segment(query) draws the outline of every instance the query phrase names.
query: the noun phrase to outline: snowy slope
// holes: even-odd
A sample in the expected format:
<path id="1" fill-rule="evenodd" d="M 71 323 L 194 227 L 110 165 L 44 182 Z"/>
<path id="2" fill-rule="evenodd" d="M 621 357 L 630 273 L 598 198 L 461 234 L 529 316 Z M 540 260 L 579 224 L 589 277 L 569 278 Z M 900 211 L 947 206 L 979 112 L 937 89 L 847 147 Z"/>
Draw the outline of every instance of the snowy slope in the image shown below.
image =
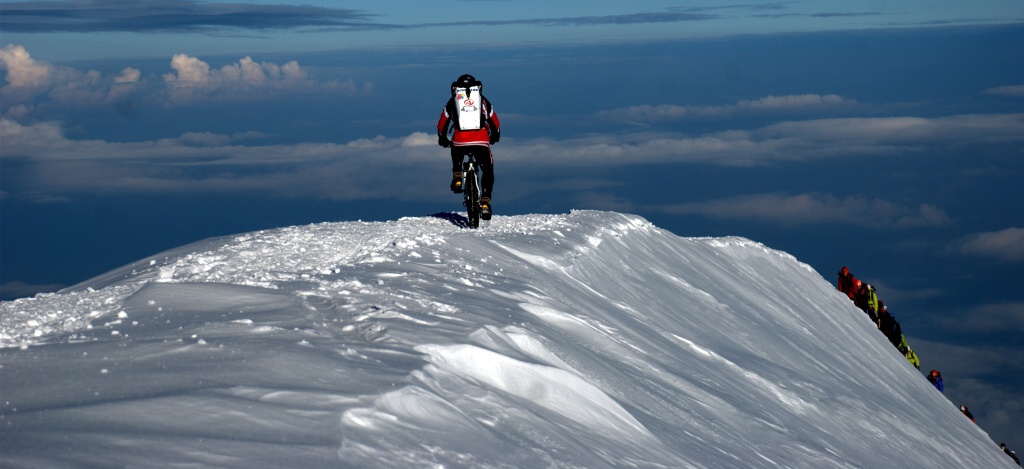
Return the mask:
<path id="1" fill-rule="evenodd" d="M 568 214 L 496 217 L 485 230 L 463 230 L 444 217 L 408 218 L 386 223 L 334 223 L 286 228 L 206 240 L 154 256 L 62 292 L 2 304 L 2 467 L 84 465 L 266 467 L 929 467 L 1013 467 L 997 446 L 912 368 L 859 311 L 814 270 L 789 255 L 742 238 L 681 238 L 630 215 L 585 211 Z"/>

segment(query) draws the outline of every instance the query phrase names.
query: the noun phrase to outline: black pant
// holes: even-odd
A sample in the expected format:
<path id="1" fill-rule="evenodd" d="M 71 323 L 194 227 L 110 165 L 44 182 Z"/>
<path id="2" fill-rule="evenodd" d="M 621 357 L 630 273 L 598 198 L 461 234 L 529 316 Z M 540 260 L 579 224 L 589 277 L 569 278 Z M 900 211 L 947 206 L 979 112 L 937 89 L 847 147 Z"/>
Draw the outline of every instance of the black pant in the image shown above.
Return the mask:
<path id="1" fill-rule="evenodd" d="M 451 146 L 452 168 L 453 172 L 463 172 L 462 163 L 467 155 L 473 154 L 479 167 L 482 169 L 482 178 L 481 182 L 482 188 L 482 197 L 490 198 L 493 186 L 494 179 L 493 158 L 489 147 L 480 145 L 472 145 L 468 146 Z"/>

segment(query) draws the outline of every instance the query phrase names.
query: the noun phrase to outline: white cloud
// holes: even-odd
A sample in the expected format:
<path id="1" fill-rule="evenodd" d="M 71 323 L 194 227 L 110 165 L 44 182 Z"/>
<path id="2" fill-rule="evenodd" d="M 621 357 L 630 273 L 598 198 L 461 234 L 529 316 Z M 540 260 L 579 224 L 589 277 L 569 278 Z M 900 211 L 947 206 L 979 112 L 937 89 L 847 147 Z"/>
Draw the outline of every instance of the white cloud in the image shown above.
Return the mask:
<path id="1" fill-rule="evenodd" d="M 130 67 L 126 67 L 120 74 L 114 78 L 115 83 L 134 83 L 138 82 L 141 76 L 141 71 Z"/>
<path id="2" fill-rule="evenodd" d="M 0 69 L 4 74 L 4 79 L 6 86 L 0 87 L 0 115 L 4 115 L 14 118 L 21 118 L 31 113 L 34 108 L 33 101 L 35 97 L 46 92 L 51 84 L 54 67 L 48 64 L 34 60 L 23 46 L 11 44 L 0 50 Z"/>
<path id="3" fill-rule="evenodd" d="M 21 156 L 21 157 L 34 159 L 46 156 L 38 153 L 37 149 L 45 150 L 53 145 L 61 146 L 69 143 L 64 137 L 63 132 L 59 124 L 54 122 L 48 122 L 25 126 L 13 120 L 0 118 L 0 134 L 4 135 L 5 158 Z"/>
<path id="4" fill-rule="evenodd" d="M 108 105 L 117 103 L 136 91 L 141 80 L 141 72 L 128 66 L 119 75 L 112 77 L 104 77 L 100 72 L 93 70 L 82 72 L 66 67 L 58 67 L 33 59 L 23 46 L 11 44 L 0 50 L 0 69 L 5 70 L 5 80 L 8 84 L 0 90 L 0 114 L 15 118 L 25 117 L 34 110 L 38 98 L 45 98 L 58 105 L 71 107 L 80 106 Z"/>
<path id="5" fill-rule="evenodd" d="M 221 134 L 217 134 L 209 132 L 187 132 L 177 139 L 177 143 L 187 145 L 213 147 L 226 145 L 230 143 L 234 140 L 231 136 Z"/>
<path id="6" fill-rule="evenodd" d="M 975 114 L 971 115 L 958 115 L 934 118 L 908 117 L 860 118 L 841 118 L 783 122 L 767 126 L 756 131 L 757 136 L 763 138 L 799 138 L 809 142 L 847 143 L 853 145 L 883 147 L 887 145 L 929 145 L 989 143 L 1024 141 L 1024 114 Z"/>
<path id="7" fill-rule="evenodd" d="M 1003 230 L 992 232 L 976 233 L 967 237 L 958 244 L 956 250 L 964 254 L 975 255 L 994 258 L 1006 262 L 1015 262 L 1024 261 L 1024 228 L 1012 227 Z"/>
<path id="8" fill-rule="evenodd" d="M 898 216 L 892 223 L 892 228 L 903 229 L 947 226 L 950 222 L 950 217 L 940 208 L 930 204 L 921 204 L 916 211 L 908 211 L 903 214 Z"/>
<path id="9" fill-rule="evenodd" d="M 754 100 L 743 100 L 731 105 L 715 106 L 699 106 L 667 104 L 659 105 L 641 105 L 600 112 L 599 117 L 607 119 L 648 122 L 676 119 L 688 117 L 724 117 L 740 114 L 771 112 L 818 111 L 856 104 L 856 101 L 833 94 L 824 95 L 812 94 L 769 96 Z"/>
<path id="10" fill-rule="evenodd" d="M 1024 97 L 1024 85 L 1008 85 L 988 89 L 984 93 L 989 94 L 1003 96 Z"/>
<path id="11" fill-rule="evenodd" d="M 437 137 L 423 132 L 415 132 L 402 139 L 402 146 L 411 147 L 420 147 L 424 146 L 428 147 L 432 147 L 437 144 Z"/>
<path id="12" fill-rule="evenodd" d="M 48 85 L 52 66 L 34 60 L 23 46 L 11 44 L 0 50 L 0 69 L 6 70 L 5 79 L 9 86 L 13 88 L 35 88 Z"/>
<path id="13" fill-rule="evenodd" d="M 640 132 L 624 134 L 596 135 L 572 139 L 520 141 L 514 150 L 503 146 L 504 159 L 513 161 L 528 160 L 539 154 L 558 155 L 548 161 L 553 165 L 572 165 L 581 164 L 622 165 L 648 163 L 705 163 L 729 166 L 751 166 L 779 161 L 801 161 L 856 156 L 897 155 L 943 153 L 960 146 L 1024 142 L 1024 114 L 989 114 L 985 115 L 962 115 L 933 118 L 912 117 L 815 119 L 783 122 L 754 129 L 727 130 L 692 136 L 676 132 Z"/>
<path id="14" fill-rule="evenodd" d="M 164 80 L 168 82 L 176 81 L 181 83 L 190 84 L 199 84 L 207 82 L 209 79 L 210 68 L 208 64 L 194 57 L 187 56 L 186 54 L 176 54 L 171 61 L 171 67 L 176 71 L 177 75 L 171 74 L 164 75 Z"/>
<path id="15" fill-rule="evenodd" d="M 942 153 L 952 148 L 978 144 L 1024 143 L 1024 114 L 970 114 L 930 118 L 913 116 L 837 118 L 825 118 L 782 121 L 759 128 L 726 130 L 697 136 L 683 136 L 677 133 L 640 133 L 617 136 L 614 140 L 577 139 L 567 153 L 571 156 L 580 152 L 582 157 L 616 159 L 623 162 L 645 159 L 656 161 L 705 162 L 727 165 L 754 165 L 772 161 L 793 161 L 843 157 L 851 155 L 884 155 Z M 689 116 L 723 116 L 741 112 L 765 112 L 786 109 L 820 109 L 852 103 L 838 95 L 791 95 L 739 102 L 735 105 L 716 107 L 678 106 L 674 105 L 638 106 L 601 112 L 599 116 L 620 120 L 651 123 Z"/>
<path id="16" fill-rule="evenodd" d="M 1024 352 L 1017 347 L 1002 342 L 968 347 L 908 336 L 907 339 L 911 346 L 919 355 L 926 369 L 938 368 L 946 379 L 947 393 L 968 396 L 973 394 L 960 392 L 958 388 L 961 384 L 971 385 L 950 377 L 961 378 L 988 379 L 993 376 L 1018 366 L 1024 358 Z M 955 334 L 962 334 L 964 322 L 971 322 L 971 318 L 961 318 L 960 322 L 947 324 Z M 1021 401 L 1020 389 L 1013 389 L 1011 396 L 1004 396 L 997 400 Z M 980 405 L 968 405 L 977 416 L 978 411 L 984 408 Z M 1020 413 L 1020 406 L 1015 411 Z M 988 388 L 991 393 L 993 388 Z"/>
<path id="17" fill-rule="evenodd" d="M 13 120 L 0 118 L 0 134 L 4 135 L 4 158 L 18 158 L 39 161 L 72 161 L 163 160 L 207 158 L 223 163 L 250 164 L 278 163 L 282 162 L 303 163 L 334 153 L 350 156 L 363 156 L 365 152 L 382 151 L 398 151 L 405 147 L 410 155 L 422 148 L 441 151 L 440 147 L 423 145 L 427 137 L 421 132 L 400 138 L 386 138 L 382 136 L 371 139 L 360 139 L 345 143 L 300 143 L 288 145 L 244 146 L 235 143 L 265 137 L 259 132 L 239 132 L 228 135 L 209 132 L 187 132 L 177 137 L 135 142 L 111 142 L 100 140 L 73 140 L 66 137 L 60 122 L 46 122 L 24 125 Z"/>
<path id="18" fill-rule="evenodd" d="M 20 119 L 26 117 L 43 105 L 54 104 L 65 107 L 82 107 L 118 105 L 133 97 L 139 97 L 137 101 L 166 106 L 183 106 L 201 102 L 235 102 L 256 100 L 285 95 L 289 93 L 326 92 L 348 95 L 364 94 L 373 90 L 372 83 L 357 84 L 354 80 L 342 81 L 334 79 L 319 83 L 294 60 L 280 65 L 267 62 L 258 63 L 249 56 L 217 69 L 199 59 L 185 54 L 177 54 L 169 61 L 172 72 L 162 75 L 161 87 L 148 85 L 140 69 L 125 66 L 117 75 L 106 76 L 95 70 L 81 71 L 67 67 L 59 67 L 33 59 L 23 46 L 11 44 L 0 50 L 0 69 L 4 74 L 5 86 L 0 89 L 0 115 Z"/>
<path id="19" fill-rule="evenodd" d="M 950 330 L 955 330 L 967 332 L 1000 333 L 1012 332 L 1017 333 L 1024 333 L 1024 303 L 1012 303 L 987 304 L 973 307 L 968 310 L 953 316 L 948 316 L 942 319 L 942 325 Z"/>
<path id="20" fill-rule="evenodd" d="M 741 109 L 784 109 L 803 108 L 815 106 L 834 106 L 842 104 L 849 104 L 853 102 L 838 95 L 832 94 L 827 95 L 807 94 L 800 95 L 770 96 L 756 100 L 738 102 L 735 107 Z"/>
<path id="21" fill-rule="evenodd" d="M 659 163 L 698 163 L 731 166 L 752 166 L 779 161 L 798 161 L 882 154 L 895 155 L 938 153 L 951 146 L 1009 141 L 1024 142 L 1024 114 L 954 116 L 931 119 L 912 117 L 864 119 L 821 119 L 777 124 L 753 130 L 734 130 L 691 136 L 668 132 L 595 135 L 572 139 L 505 139 L 495 151 L 505 167 L 536 164 L 538 155 L 550 155 L 544 162 L 552 168 L 580 166 L 628 166 Z M 339 169 L 346 164 L 351 171 L 382 158 L 434 167 L 446 152 L 435 145 L 434 137 L 420 131 L 401 137 L 379 137 L 340 143 L 307 143 L 260 145 L 240 141 L 262 135 L 220 134 L 197 132 L 159 140 L 132 142 L 114 142 L 67 139 L 58 123 L 44 122 L 22 126 L 9 119 L 2 119 L 0 127 L 5 137 L 4 157 L 44 160 L 108 161 L 120 159 L 161 163 L 166 168 L 185 163 L 257 168 L 274 164 L 320 164 L 324 161 L 351 159 L 334 167 Z M 773 194 L 738 200 L 721 200 L 713 203 L 672 207 L 675 212 L 724 217 L 771 215 L 765 219 L 782 223 L 840 223 L 901 229 L 943 226 L 951 222 L 943 209 L 927 204 L 908 208 L 876 199 L 852 198 L 841 199 L 819 194 L 796 196 Z M 186 57 L 181 61 L 183 77 L 197 70 L 196 81 L 225 79 Z M 53 180 L 54 185 L 88 186 L 89 182 L 74 182 L 70 178 Z M 232 79 L 243 80 L 242 61 Z M 117 191 L 118 183 L 106 184 Z M 263 67 L 266 80 L 273 80 Z M 217 182 L 226 188 L 229 181 Z"/>
<path id="22" fill-rule="evenodd" d="M 862 196 L 839 198 L 830 194 L 813 193 L 796 195 L 771 193 L 748 195 L 707 201 L 650 207 L 655 210 L 678 215 L 698 215 L 721 219 L 757 220 L 785 225 L 830 224 L 846 224 L 881 229 L 900 229 L 943 226 L 949 223 L 949 217 L 939 208 L 925 204 L 915 209 L 879 199 L 868 199 Z"/>
<path id="23" fill-rule="evenodd" d="M 2 115 L 15 119 L 21 119 L 27 116 L 31 112 L 31 108 L 24 104 L 17 104 L 5 109 L 0 108 L 0 111 L 2 111 Z"/>
<path id="24" fill-rule="evenodd" d="M 266 62 L 258 63 L 248 56 L 241 59 L 237 62 L 215 69 L 201 59 L 183 54 L 177 54 L 172 59 L 170 64 L 174 72 L 162 75 L 166 87 L 163 99 L 166 105 L 185 105 L 200 101 L 214 100 L 221 101 L 236 101 L 258 99 L 290 92 L 325 91 L 340 91 L 345 93 L 354 94 L 361 91 L 353 81 L 344 84 L 334 80 L 319 84 L 294 60 L 281 65 Z M 363 90 L 368 90 L 373 85 L 365 85 Z"/>
<path id="25" fill-rule="evenodd" d="M 341 143 L 302 143 L 286 145 L 253 145 L 246 142 L 264 136 L 256 132 L 243 132 L 227 135 L 208 132 L 189 132 L 173 138 L 132 142 L 110 142 L 99 140 L 71 140 L 65 136 L 59 123 L 51 122 L 23 125 L 9 119 L 0 119 L 0 134 L 4 135 L 3 159 L 31 159 L 36 169 L 23 184 L 34 192 L 14 195 L 33 200 L 51 200 L 59 194 L 80 193 L 144 193 L 148 192 L 197 193 L 252 191 L 283 196 L 301 196 L 343 200 L 385 197 L 416 198 L 429 194 L 442 195 L 446 192 L 450 168 L 446 152 L 422 132 L 398 138 L 377 137 Z M 390 184 L 381 184 L 379 178 L 367 176 L 387 172 Z M 437 176 L 436 185 L 425 182 L 424 173 Z M 397 163 L 404 171 L 393 171 Z M 394 192 L 395 187 L 403 188 L 399 194 Z"/>
<path id="26" fill-rule="evenodd" d="M 561 140 L 541 139 L 522 141 L 502 147 L 502 160 L 513 162 L 535 161 L 537 155 L 552 155 L 544 163 L 557 167 L 585 164 L 592 165 L 630 165 L 652 163 L 708 163 L 732 166 L 751 166 L 765 161 L 798 159 L 798 155 L 784 154 L 776 142 L 760 142 L 753 140 L 746 134 L 724 132 L 694 137 L 689 137 L 668 133 L 639 133 L 620 135 L 603 135 Z"/>

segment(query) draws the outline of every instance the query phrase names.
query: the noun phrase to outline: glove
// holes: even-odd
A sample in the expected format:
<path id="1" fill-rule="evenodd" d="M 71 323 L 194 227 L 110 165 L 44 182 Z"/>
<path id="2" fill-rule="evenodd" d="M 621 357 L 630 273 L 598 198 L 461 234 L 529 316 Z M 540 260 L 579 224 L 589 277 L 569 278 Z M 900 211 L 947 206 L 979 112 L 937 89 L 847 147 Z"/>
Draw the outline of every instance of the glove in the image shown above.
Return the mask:
<path id="1" fill-rule="evenodd" d="M 448 136 L 440 135 L 438 137 L 438 145 L 444 148 L 449 148 L 451 144 L 451 141 L 446 137 Z"/>
<path id="2" fill-rule="evenodd" d="M 494 144 L 500 141 L 500 130 L 495 130 L 490 133 L 489 144 Z"/>

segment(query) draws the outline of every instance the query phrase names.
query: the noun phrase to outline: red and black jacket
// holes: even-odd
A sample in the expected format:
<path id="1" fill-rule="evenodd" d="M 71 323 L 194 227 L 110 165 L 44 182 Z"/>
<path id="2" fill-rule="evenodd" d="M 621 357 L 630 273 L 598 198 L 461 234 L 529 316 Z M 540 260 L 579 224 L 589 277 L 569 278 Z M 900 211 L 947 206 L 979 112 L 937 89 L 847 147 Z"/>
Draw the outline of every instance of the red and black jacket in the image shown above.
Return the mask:
<path id="1" fill-rule="evenodd" d="M 482 110 L 483 116 L 481 129 L 475 130 L 460 130 L 458 123 L 458 114 L 454 97 L 448 101 L 441 114 L 437 125 L 438 137 L 447 137 L 450 130 L 455 129 L 451 141 L 454 146 L 460 146 L 477 145 L 488 146 L 492 143 L 497 142 L 500 137 L 500 122 L 497 115 L 493 110 L 487 98 L 481 96 L 483 103 Z"/>

